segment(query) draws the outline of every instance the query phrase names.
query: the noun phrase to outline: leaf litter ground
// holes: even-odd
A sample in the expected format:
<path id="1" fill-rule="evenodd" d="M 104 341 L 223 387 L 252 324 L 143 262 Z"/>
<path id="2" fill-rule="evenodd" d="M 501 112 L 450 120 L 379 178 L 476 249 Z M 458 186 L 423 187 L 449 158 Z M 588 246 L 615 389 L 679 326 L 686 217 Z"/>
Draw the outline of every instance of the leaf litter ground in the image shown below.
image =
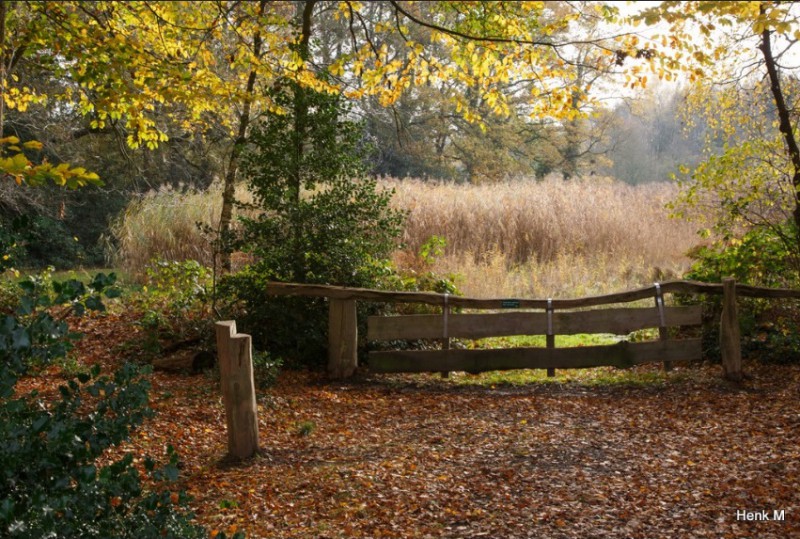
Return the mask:
<path id="1" fill-rule="evenodd" d="M 589 385 L 579 382 L 476 386 L 430 376 L 373 376 L 350 382 L 328 382 L 320 374 L 285 372 L 275 387 L 259 394 L 260 455 L 242 464 L 227 460 L 224 412 L 215 376 L 154 373 L 151 402 L 158 415 L 136 434 L 126 450 L 160 456 L 169 442 L 178 450 L 182 461 L 181 487 L 188 491 L 199 520 L 213 530 L 244 530 L 252 538 L 438 537 L 559 538 L 800 538 L 800 366 L 746 365 L 754 378 L 738 387 L 719 380 L 719 366 L 686 367 L 664 377 L 660 383 Z M 112 366 L 108 352 L 113 342 L 131 338 L 129 322 L 108 316 L 80 323 L 87 336 L 80 346 L 80 359 Z M 739 510 L 769 517 L 767 521 L 736 519 Z M 59 378 L 42 376 L 39 385 Z"/>

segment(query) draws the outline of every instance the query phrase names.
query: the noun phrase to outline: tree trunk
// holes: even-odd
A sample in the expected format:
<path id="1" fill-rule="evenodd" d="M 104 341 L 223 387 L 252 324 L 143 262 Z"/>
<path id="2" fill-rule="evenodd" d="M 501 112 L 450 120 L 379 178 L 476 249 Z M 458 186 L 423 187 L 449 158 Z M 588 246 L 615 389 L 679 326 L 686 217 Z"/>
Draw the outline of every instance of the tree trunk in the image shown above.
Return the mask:
<path id="1" fill-rule="evenodd" d="M 302 243 L 302 215 L 299 210 L 301 201 L 303 157 L 306 132 L 308 125 L 308 101 L 305 96 L 309 90 L 302 87 L 299 83 L 294 83 L 295 90 L 293 106 L 294 110 L 294 124 L 293 128 L 296 143 L 294 164 L 295 170 L 291 171 L 291 181 L 290 186 L 295 212 L 292 227 L 292 250 L 294 281 L 299 282 L 306 282 L 306 272 L 305 254 Z M 309 46 L 312 29 L 312 20 L 313 10 L 316 0 L 298 1 L 297 8 L 300 30 L 300 38 L 297 45 L 297 51 L 301 59 L 306 62 L 310 56 Z"/>
<path id="2" fill-rule="evenodd" d="M 249 75 L 246 90 L 247 99 L 240 115 L 237 135 L 232 147 L 227 170 L 224 179 L 224 184 L 222 198 L 222 206 L 219 225 L 220 257 L 221 268 L 225 272 L 230 272 L 232 268 L 231 263 L 231 249 L 230 245 L 231 235 L 231 225 L 233 217 L 233 210 L 235 203 L 235 189 L 240 157 L 247 139 L 247 133 L 250 121 L 251 109 L 251 97 L 255 88 L 256 72 L 252 70 Z"/>
<path id="3" fill-rule="evenodd" d="M 5 22 L 7 11 L 7 3 L 3 1 L 0 4 L 0 138 L 2 138 L 4 130 L 4 98 L 6 91 L 6 60 L 7 56 L 6 51 L 6 26 Z"/>
<path id="4" fill-rule="evenodd" d="M 763 55 L 770 83 L 770 87 L 775 103 L 779 120 L 779 129 L 785 141 L 787 153 L 792 165 L 792 181 L 794 189 L 794 199 L 793 220 L 798 230 L 800 230 L 800 149 L 797 142 L 791 120 L 790 111 L 787 105 L 780 83 L 780 79 L 777 66 L 771 48 L 771 30 L 765 29 L 761 34 L 761 43 L 759 47 Z M 800 242 L 800 233 L 796 241 Z"/>
<path id="5" fill-rule="evenodd" d="M 245 90 L 245 99 L 239 119 L 237 134 L 232 147 L 227 170 L 225 175 L 222 199 L 222 206 L 218 230 L 218 238 L 220 242 L 220 262 L 223 272 L 231 272 L 231 249 L 230 245 L 233 210 L 235 203 L 235 188 L 240 158 L 247 140 L 248 129 L 250 124 L 252 103 L 254 96 L 257 77 L 257 72 L 254 67 L 249 74 Z M 261 54 L 262 42 L 261 34 L 257 31 L 253 37 L 253 54 L 255 58 L 259 58 Z M 259 3 L 258 14 L 262 15 L 267 4 L 267 0 L 263 0 Z"/>

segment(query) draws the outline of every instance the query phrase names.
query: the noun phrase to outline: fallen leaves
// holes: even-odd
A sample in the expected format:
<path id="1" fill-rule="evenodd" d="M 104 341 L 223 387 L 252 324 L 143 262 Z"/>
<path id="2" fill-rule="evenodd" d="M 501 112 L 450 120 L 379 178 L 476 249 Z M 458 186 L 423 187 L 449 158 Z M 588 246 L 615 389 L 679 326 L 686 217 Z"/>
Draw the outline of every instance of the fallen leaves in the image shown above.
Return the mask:
<path id="1" fill-rule="evenodd" d="M 696 387 L 678 382 L 656 391 L 631 389 L 582 391 L 574 395 L 536 386 L 513 391 L 455 388 L 449 385 L 389 387 L 378 381 L 347 386 L 326 385 L 314 376 L 293 374 L 262 400 L 261 430 L 264 447 L 261 457 L 235 467 L 222 468 L 207 460 L 202 474 L 185 473 L 202 520 L 237 522 L 253 537 L 458 537 L 462 536 L 545 537 L 700 537 L 737 536 L 782 537 L 797 529 L 797 522 L 741 523 L 734 518 L 737 508 L 783 508 L 790 514 L 798 508 L 798 431 L 774 415 L 796 388 L 797 373 L 788 368 L 793 385 L 750 393 L 732 392 L 714 382 Z M 221 497 L 236 497 L 237 505 L 223 515 L 209 513 Z M 306 437 L 297 437 L 295 424 L 312 420 L 317 428 Z M 181 452 L 187 463 L 195 453 L 183 443 Z M 224 452 L 224 437 L 217 436 L 216 458 Z M 217 428 L 224 428 L 219 407 Z"/>
<path id="2" fill-rule="evenodd" d="M 225 460 L 227 438 L 217 380 L 211 375 L 186 376 L 155 372 L 151 400 L 158 413 L 138 434 L 127 449 L 159 455 L 168 442 L 181 454 L 181 486 L 192 496 L 197 518 L 211 530 L 239 529 L 253 538 L 436 537 L 537 537 L 548 538 L 757 537 L 766 539 L 800 536 L 800 367 L 750 365 L 755 379 L 742 389 L 719 380 L 719 366 L 693 368 L 656 387 L 603 386 L 589 387 L 566 384 L 543 384 L 508 388 L 461 387 L 434 377 L 377 377 L 350 383 L 329 383 L 316 374 L 289 372 L 258 402 L 262 454 L 241 464 Z M 736 510 L 785 510 L 785 521 L 745 521 L 736 519 Z M 81 344 L 84 354 L 101 349 L 92 338 L 92 323 L 87 321 L 88 341 Z M 114 336 L 101 321 L 97 334 L 107 350 Z M 314 425 L 305 436 L 298 436 L 298 425 Z"/>

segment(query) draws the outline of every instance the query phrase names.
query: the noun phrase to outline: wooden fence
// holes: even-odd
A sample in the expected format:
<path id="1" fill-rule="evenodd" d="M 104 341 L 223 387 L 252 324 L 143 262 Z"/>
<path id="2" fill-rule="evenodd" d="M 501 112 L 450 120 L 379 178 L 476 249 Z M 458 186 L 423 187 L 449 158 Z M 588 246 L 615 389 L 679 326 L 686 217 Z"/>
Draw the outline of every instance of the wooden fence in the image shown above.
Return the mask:
<path id="1" fill-rule="evenodd" d="M 575 368 L 613 365 L 624 367 L 650 361 L 666 361 L 666 366 L 678 359 L 700 359 L 699 341 L 692 339 L 678 340 L 669 338 L 668 327 L 699 324 L 699 311 L 693 307 L 665 307 L 663 300 L 665 294 L 724 294 L 724 303 L 721 330 L 724 375 L 732 380 L 742 377 L 736 296 L 783 298 L 800 298 L 800 291 L 735 285 L 734 279 L 727 279 L 721 285 L 687 281 L 673 281 L 633 290 L 598 296 L 568 299 L 474 298 L 427 292 L 400 292 L 318 285 L 270 283 L 265 286 L 269 295 L 290 295 L 329 298 L 329 375 L 333 378 L 348 378 L 357 368 L 357 341 L 356 302 L 418 303 L 442 307 L 442 314 L 375 318 L 369 320 L 368 339 L 381 340 L 428 338 L 444 339 L 444 350 L 374 352 L 370 353 L 370 369 L 379 372 L 420 371 L 441 372 L 463 370 L 472 372 L 520 368 L 547 368 L 551 374 L 554 368 Z M 621 342 L 611 346 L 556 349 L 554 345 L 555 334 L 606 333 L 624 334 L 648 327 L 659 327 L 659 341 L 636 343 Z M 546 335 L 547 348 L 525 348 L 494 350 L 468 350 L 446 349 L 450 338 L 520 335 Z M 634 302 L 645 299 L 655 299 L 653 309 L 608 309 L 593 311 L 573 311 L 569 310 Z M 481 314 L 451 314 L 454 308 L 495 311 L 500 312 Z M 544 312 L 518 312 L 524 309 Z"/>
<path id="2" fill-rule="evenodd" d="M 701 306 L 683 307 L 662 307 L 658 308 L 622 308 L 577 312 L 555 312 L 552 308 L 543 313 L 520 312 L 506 313 L 425 315 L 369 317 L 368 341 L 387 341 L 440 338 L 446 342 L 451 338 L 478 339 L 488 337 L 526 335 L 546 335 L 547 348 L 527 347 L 500 349 L 450 349 L 446 343 L 442 350 L 406 350 L 369 352 L 369 369 L 374 372 L 435 372 L 464 371 L 475 373 L 487 371 L 517 369 L 549 369 L 551 376 L 554 370 L 603 366 L 630 367 L 637 364 L 662 361 L 697 360 L 701 358 L 700 338 L 680 340 L 667 338 L 669 327 L 699 325 L 701 321 Z M 594 333 L 625 335 L 642 329 L 658 327 L 664 338 L 651 342 L 620 342 L 610 345 L 555 348 L 555 336 Z"/>
<path id="3" fill-rule="evenodd" d="M 229 455 L 242 459 L 251 457 L 258 449 L 258 434 L 257 405 L 253 372 L 251 335 L 237 333 L 235 321 L 216 322 L 216 338 L 219 361 L 221 386 L 226 415 Z"/>
<path id="4" fill-rule="evenodd" d="M 427 304 L 441 307 L 441 314 L 376 317 L 369 317 L 367 339 L 375 341 L 391 341 L 403 339 L 442 339 L 442 350 L 395 350 L 370 353 L 370 370 L 377 372 L 439 372 L 542 368 L 552 375 L 557 368 L 582 368 L 609 365 L 623 368 L 642 363 L 663 361 L 668 369 L 672 361 L 701 359 L 700 338 L 674 339 L 669 336 L 669 327 L 697 326 L 700 322 L 700 306 L 666 307 L 664 294 L 723 294 L 723 305 L 720 326 L 720 344 L 724 377 L 734 380 L 743 378 L 736 296 L 767 298 L 800 298 L 800 291 L 737 285 L 733 279 L 725 279 L 720 285 L 686 281 L 673 281 L 613 294 L 573 299 L 472 298 L 427 292 L 394 292 L 368 289 L 286 283 L 266 284 L 266 294 L 329 298 L 329 375 L 336 379 L 350 377 L 358 368 L 356 301 Z M 258 442 L 249 336 L 236 333 L 235 322 L 219 322 L 217 326 L 221 379 L 228 423 L 229 453 L 242 458 L 252 455 L 257 449 Z M 555 349 L 555 336 L 582 333 L 607 333 L 623 335 L 645 328 L 659 328 L 659 339 L 651 342 L 621 342 L 611 345 Z M 450 338 L 479 338 L 512 335 L 545 335 L 547 348 L 523 348 L 466 350 L 449 348 Z M 649 298 L 655 300 L 652 308 L 628 308 L 612 307 L 596 310 L 574 310 L 634 302 Z M 457 308 L 492 311 L 488 313 L 452 313 Z"/>

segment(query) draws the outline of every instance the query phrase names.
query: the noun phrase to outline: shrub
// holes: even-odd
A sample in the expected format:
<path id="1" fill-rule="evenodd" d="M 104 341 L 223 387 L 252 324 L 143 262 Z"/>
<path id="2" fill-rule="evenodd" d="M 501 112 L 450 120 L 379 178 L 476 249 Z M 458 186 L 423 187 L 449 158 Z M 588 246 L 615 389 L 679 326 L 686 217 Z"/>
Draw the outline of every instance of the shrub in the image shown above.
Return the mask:
<path id="1" fill-rule="evenodd" d="M 318 366 L 323 364 L 327 348 L 327 306 L 322 298 L 282 297 L 271 296 L 265 293 L 265 284 L 272 280 L 267 272 L 251 266 L 244 269 L 236 274 L 227 276 L 221 280 L 218 290 L 219 297 L 228 300 L 223 308 L 231 313 L 228 317 L 236 319 L 241 331 L 252 335 L 254 343 L 262 350 L 269 350 L 272 356 L 281 358 L 290 366 L 310 365 Z"/>
<path id="2" fill-rule="evenodd" d="M 762 227 L 756 227 L 745 233 L 741 239 L 733 238 L 719 241 L 709 247 L 704 247 L 694 250 L 691 254 L 695 261 L 686 277 L 706 282 L 720 282 L 722 278 L 733 277 L 740 283 L 753 285 L 775 287 L 792 287 L 798 283 L 798 269 L 794 254 L 790 246 L 797 242 L 797 231 L 792 224 L 788 223 L 777 229 Z"/>
<path id="3" fill-rule="evenodd" d="M 253 365 L 255 381 L 257 388 L 264 389 L 271 387 L 276 383 L 281 368 L 283 364 L 282 358 L 273 358 L 268 352 L 256 351 L 253 355 Z"/>
<path id="4" fill-rule="evenodd" d="M 96 258 L 87 257 L 86 249 L 64 221 L 44 213 L 27 215 L 23 214 L 12 217 L 0 215 L 0 243 L 5 248 L 1 251 L 8 255 L 13 255 L 16 263 L 21 267 L 38 269 L 53 266 L 59 269 L 65 269 L 89 262 L 97 262 Z"/>
<path id="5" fill-rule="evenodd" d="M 23 236 L 25 256 L 21 260 L 21 265 L 26 267 L 41 268 L 49 266 L 53 266 L 60 270 L 73 267 L 84 262 L 85 258 L 85 252 L 83 247 L 62 221 L 44 215 L 40 215 L 31 219 Z"/>
<path id="6" fill-rule="evenodd" d="M 243 226 L 242 249 L 256 257 L 257 262 L 221 283 L 219 295 L 243 306 L 239 319 L 243 327 L 274 354 L 304 364 L 320 364 L 327 348 L 327 309 L 322 299 L 296 298 L 270 298 L 263 293 L 263 284 L 269 281 L 332 284 L 347 286 L 375 286 L 382 266 L 395 247 L 403 215 L 389 207 L 391 192 L 378 189 L 376 179 L 364 177 L 365 148 L 361 142 L 361 126 L 345 118 L 347 111 L 340 96 L 319 93 L 287 83 L 271 97 L 287 114 L 268 113 L 261 124 L 254 126 L 250 146 L 243 158 L 242 171 L 247 177 L 258 215 L 241 219 Z"/>
<path id="7" fill-rule="evenodd" d="M 456 284 L 458 276 L 452 273 L 446 274 L 440 274 L 434 271 L 433 267 L 437 259 L 443 255 L 446 245 L 446 240 L 442 237 L 434 235 L 422 244 L 414 260 L 403 268 L 397 268 L 393 263 L 387 263 L 384 267 L 376 284 L 376 288 L 401 291 L 429 291 L 454 295 L 461 294 Z M 424 304 L 403 304 L 399 303 L 388 306 L 382 310 L 402 314 L 422 314 L 439 310 L 435 308 Z"/>
<path id="8" fill-rule="evenodd" d="M 128 299 L 129 306 L 139 311 L 141 315 L 137 323 L 144 331 L 144 338 L 138 338 L 131 343 L 131 349 L 147 358 L 151 358 L 160 354 L 165 347 L 164 343 L 199 342 L 213 335 L 211 324 L 211 271 L 194 260 L 176 261 L 153 260 L 146 268 L 146 281 L 141 291 L 132 294 Z"/>
<path id="9" fill-rule="evenodd" d="M 0 413 L 0 459 L 3 463 L 2 478 L 3 500 L 0 504 L 0 529 L 5 537 L 70 537 L 93 538 L 120 537 L 138 538 L 157 537 L 189 538 L 205 536 L 203 530 L 192 524 L 189 514 L 180 509 L 186 497 L 170 491 L 169 483 L 177 479 L 176 456 L 171 451 L 169 465 L 160 469 L 149 459 L 145 465 L 155 483 L 149 491 L 144 491 L 141 478 L 130 453 L 109 465 L 100 465 L 97 461 L 106 450 L 121 443 L 148 416 L 147 397 L 149 386 L 138 368 L 128 365 L 117 372 L 112 379 L 100 376 L 97 367 L 60 388 L 59 400 L 46 405 L 34 395 L 12 400 L 4 400 Z"/>
<path id="10" fill-rule="evenodd" d="M 745 233 L 740 240 L 736 238 L 720 241 L 709 247 L 702 247 L 691 253 L 695 261 L 685 278 L 716 284 L 726 277 L 733 277 L 739 283 L 759 286 L 795 288 L 800 281 L 793 251 L 787 244 L 797 240 L 796 228 L 788 222 L 778 230 L 766 227 L 756 227 Z M 769 300 L 738 297 L 738 314 L 742 332 L 743 354 L 766 361 L 777 362 L 797 361 L 800 357 L 798 350 L 800 313 L 794 300 Z M 718 326 L 721 313 L 721 299 L 718 295 L 703 299 L 704 313 L 703 338 L 706 355 L 712 359 L 719 360 Z"/>
<path id="11" fill-rule="evenodd" d="M 5 537 L 36 538 L 44 537 L 119 538 L 164 537 L 182 538 L 205 537 L 205 531 L 191 523 L 191 515 L 180 507 L 186 502 L 185 495 L 170 490 L 169 483 L 177 478 L 176 455 L 170 450 L 170 464 L 158 470 L 154 461 L 147 460 L 146 468 L 154 482 L 152 488 L 145 490 L 131 454 L 109 464 L 99 464 L 100 457 L 129 437 L 130 433 L 148 417 L 147 398 L 149 385 L 139 368 L 127 364 L 111 378 L 100 376 L 99 366 L 59 387 L 59 397 L 53 402 L 43 400 L 38 394 L 16 395 L 16 382 L 36 365 L 64 357 L 78 336 L 70 331 L 62 316 L 68 312 L 80 314 L 87 309 L 103 309 L 99 294 L 114 295 L 114 276 L 99 274 L 88 286 L 78 281 L 52 282 L 47 278 L 29 279 L 21 284 L 23 292 L 14 313 L 3 316 L 0 326 L 0 467 L 0 534 Z"/>

